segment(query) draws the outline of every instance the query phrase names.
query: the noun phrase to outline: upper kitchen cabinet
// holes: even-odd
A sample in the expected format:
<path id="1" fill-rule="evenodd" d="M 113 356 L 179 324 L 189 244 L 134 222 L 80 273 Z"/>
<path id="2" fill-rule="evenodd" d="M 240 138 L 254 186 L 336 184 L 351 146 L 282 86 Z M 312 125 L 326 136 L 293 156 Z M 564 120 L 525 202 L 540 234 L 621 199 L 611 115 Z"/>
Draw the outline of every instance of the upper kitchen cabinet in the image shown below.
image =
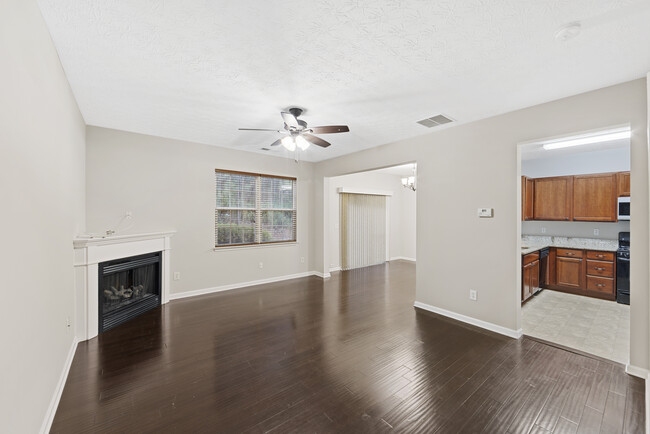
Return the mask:
<path id="1" fill-rule="evenodd" d="M 534 195 L 533 212 L 535 220 L 549 220 L 568 221 L 572 219 L 573 176 L 564 176 L 562 177 L 556 177 L 540 178 L 534 179 Z"/>
<path id="2" fill-rule="evenodd" d="M 525 176 L 522 176 L 522 220 L 534 220 L 534 180 Z"/>
<path id="3" fill-rule="evenodd" d="M 573 221 L 592 221 L 613 222 L 617 220 L 616 208 L 617 186 L 617 173 L 604 173 L 606 174 L 582 175 L 577 175 L 573 177 Z"/>
<path id="4" fill-rule="evenodd" d="M 620 198 L 620 196 L 630 196 L 630 172 L 619 172 L 617 175 L 617 194 Z"/>

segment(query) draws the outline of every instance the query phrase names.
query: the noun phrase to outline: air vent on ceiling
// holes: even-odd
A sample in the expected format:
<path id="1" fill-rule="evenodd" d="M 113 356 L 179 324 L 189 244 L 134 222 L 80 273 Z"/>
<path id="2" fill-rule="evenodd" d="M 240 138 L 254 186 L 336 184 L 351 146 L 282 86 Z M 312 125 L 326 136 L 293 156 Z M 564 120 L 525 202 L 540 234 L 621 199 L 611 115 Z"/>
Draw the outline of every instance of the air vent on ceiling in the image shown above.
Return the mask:
<path id="1" fill-rule="evenodd" d="M 441 114 L 428 118 L 424 119 L 420 121 L 417 121 L 417 123 L 429 128 L 453 122 L 453 120 Z"/>

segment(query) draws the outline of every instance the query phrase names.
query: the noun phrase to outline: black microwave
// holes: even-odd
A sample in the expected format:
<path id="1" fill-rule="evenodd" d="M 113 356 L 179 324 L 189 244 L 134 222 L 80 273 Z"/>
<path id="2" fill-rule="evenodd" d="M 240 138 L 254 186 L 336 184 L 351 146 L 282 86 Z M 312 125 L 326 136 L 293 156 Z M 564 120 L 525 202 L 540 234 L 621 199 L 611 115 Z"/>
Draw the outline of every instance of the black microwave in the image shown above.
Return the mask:
<path id="1" fill-rule="evenodd" d="M 630 220 L 630 197 L 618 197 L 618 205 L 617 214 L 618 220 Z"/>

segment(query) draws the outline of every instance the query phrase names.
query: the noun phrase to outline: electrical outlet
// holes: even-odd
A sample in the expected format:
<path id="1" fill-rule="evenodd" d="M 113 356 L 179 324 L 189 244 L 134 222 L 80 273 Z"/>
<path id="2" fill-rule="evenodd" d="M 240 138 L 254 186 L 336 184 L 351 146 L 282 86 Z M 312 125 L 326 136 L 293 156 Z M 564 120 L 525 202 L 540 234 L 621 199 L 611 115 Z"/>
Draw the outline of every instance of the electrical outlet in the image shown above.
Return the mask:
<path id="1" fill-rule="evenodd" d="M 544 227 L 541 228 L 541 233 L 546 233 L 546 228 Z"/>
<path id="2" fill-rule="evenodd" d="M 67 317 L 66 320 L 66 325 L 68 328 L 71 327 L 71 322 L 70 317 Z"/>
<path id="3" fill-rule="evenodd" d="M 305 263 L 305 257 L 300 257 L 300 261 L 301 263 Z"/>
<path id="4" fill-rule="evenodd" d="M 259 262 L 259 268 L 262 269 L 263 269 L 264 265 L 263 262 Z"/>
<path id="5" fill-rule="evenodd" d="M 596 228 L 593 230 L 593 234 L 596 236 L 600 235 L 599 234 L 599 230 L 600 229 Z"/>
<path id="6" fill-rule="evenodd" d="M 173 280 L 177 281 L 180 280 L 181 276 L 181 273 L 179 272 L 174 272 L 173 275 Z"/>
<path id="7" fill-rule="evenodd" d="M 476 301 L 477 299 L 477 290 L 470 290 L 469 295 L 470 300 Z"/>
<path id="8" fill-rule="evenodd" d="M 128 220 L 129 219 L 132 217 L 132 211 L 126 211 L 125 216 Z"/>

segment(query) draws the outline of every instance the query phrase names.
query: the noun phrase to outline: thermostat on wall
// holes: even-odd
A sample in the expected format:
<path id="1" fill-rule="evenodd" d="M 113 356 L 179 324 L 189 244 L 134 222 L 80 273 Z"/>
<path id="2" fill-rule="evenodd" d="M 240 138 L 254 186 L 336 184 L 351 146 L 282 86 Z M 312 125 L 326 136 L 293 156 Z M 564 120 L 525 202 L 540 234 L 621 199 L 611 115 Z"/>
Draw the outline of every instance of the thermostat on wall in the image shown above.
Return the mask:
<path id="1" fill-rule="evenodd" d="M 481 218 L 492 218 L 493 216 L 493 208 L 478 208 L 478 216 Z"/>

